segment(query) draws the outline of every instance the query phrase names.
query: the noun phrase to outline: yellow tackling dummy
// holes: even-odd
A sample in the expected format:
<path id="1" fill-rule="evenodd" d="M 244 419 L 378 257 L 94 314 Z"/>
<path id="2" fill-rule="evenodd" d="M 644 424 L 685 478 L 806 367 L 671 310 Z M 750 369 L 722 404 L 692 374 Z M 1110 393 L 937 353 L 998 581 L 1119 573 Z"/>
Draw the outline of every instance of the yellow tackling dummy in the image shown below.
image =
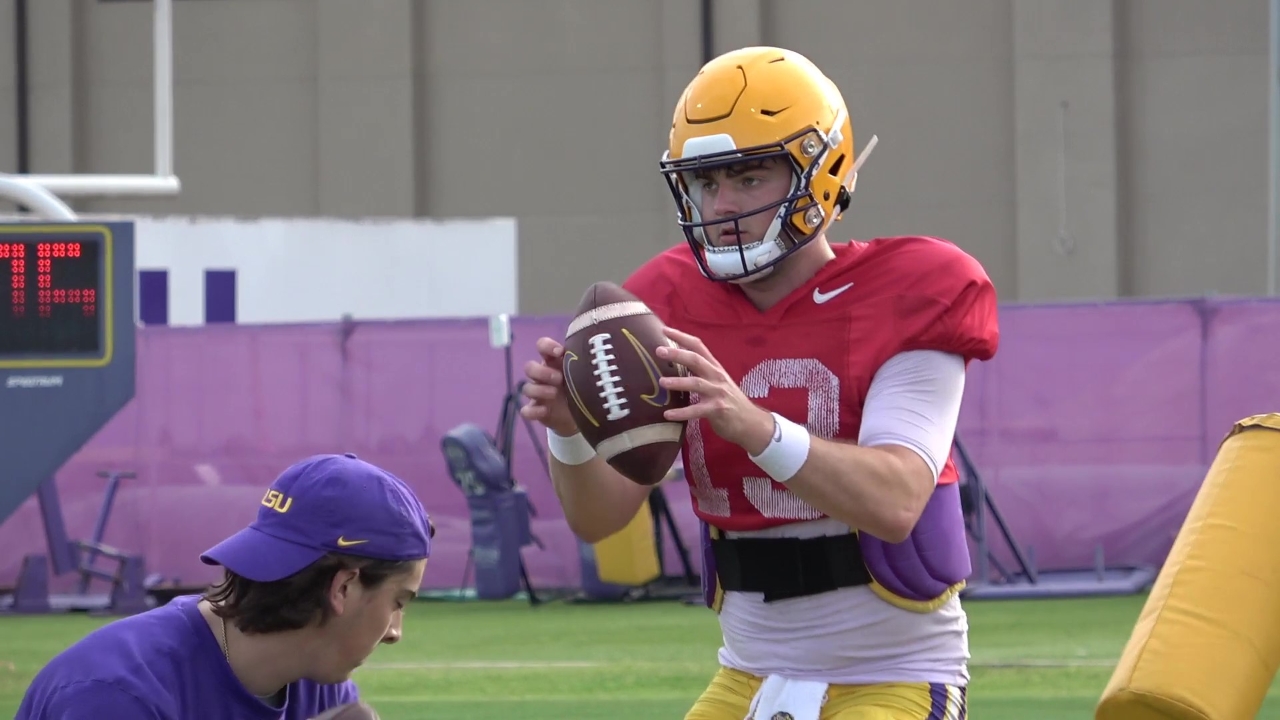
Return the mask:
<path id="1" fill-rule="evenodd" d="M 1255 717 L 1280 663 L 1280 482 L 1280 413 L 1250 417 L 1235 424 L 1222 444 L 1136 624 L 1134 631 L 1096 709 L 1095 720 L 1241 720 Z"/>

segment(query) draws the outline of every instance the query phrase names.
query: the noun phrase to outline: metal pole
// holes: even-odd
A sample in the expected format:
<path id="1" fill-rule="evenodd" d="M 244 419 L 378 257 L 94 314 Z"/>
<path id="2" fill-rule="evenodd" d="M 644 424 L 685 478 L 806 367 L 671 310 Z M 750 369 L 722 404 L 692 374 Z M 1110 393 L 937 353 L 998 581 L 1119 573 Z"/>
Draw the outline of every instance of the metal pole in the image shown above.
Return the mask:
<path id="1" fill-rule="evenodd" d="M 15 4 L 14 31 L 16 100 L 15 105 L 17 138 L 17 173 L 26 173 L 30 171 L 29 155 L 30 147 L 30 115 L 29 60 L 28 41 L 29 29 L 27 0 L 16 0 Z"/>
<path id="2" fill-rule="evenodd" d="M 76 213 L 64 202 L 44 187 L 31 182 L 26 177 L 4 174 L 0 174 L 0 197 L 11 200 L 33 210 L 45 219 L 67 220 L 72 221 L 77 219 Z"/>
<path id="3" fill-rule="evenodd" d="M 182 183 L 174 173 L 173 28 L 173 0 L 154 0 L 153 25 L 153 64 L 154 170 L 151 175 L 115 174 L 28 174 L 23 176 L 26 180 L 63 197 L 81 196 L 94 197 L 167 197 L 179 195 Z"/>
<path id="4" fill-rule="evenodd" d="M 1280 0 L 1269 0 L 1270 50 L 1268 95 L 1269 99 L 1269 144 L 1270 156 L 1268 184 L 1267 253 L 1267 296 L 1275 296 L 1277 292 L 1277 275 L 1280 271 L 1280 258 L 1278 254 L 1278 234 L 1280 230 L 1280 207 L 1276 197 L 1280 192 Z"/>
<path id="5" fill-rule="evenodd" d="M 154 175 L 159 178 L 171 178 L 173 174 L 174 133 L 173 90 L 173 15 L 172 0 L 155 0 L 153 19 L 153 32 L 154 54 L 153 60 L 154 164 Z"/>
<path id="6" fill-rule="evenodd" d="M 716 55 L 714 44 L 714 0 L 701 0 L 700 7 L 701 43 L 702 64 L 709 63 Z"/>

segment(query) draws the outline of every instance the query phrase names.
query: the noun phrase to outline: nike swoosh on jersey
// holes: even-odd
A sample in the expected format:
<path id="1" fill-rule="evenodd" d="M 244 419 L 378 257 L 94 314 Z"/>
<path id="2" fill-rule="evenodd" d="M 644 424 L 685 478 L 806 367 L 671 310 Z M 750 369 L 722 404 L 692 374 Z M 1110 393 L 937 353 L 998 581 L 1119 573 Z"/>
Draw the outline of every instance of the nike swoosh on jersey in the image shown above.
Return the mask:
<path id="1" fill-rule="evenodd" d="M 819 288 L 815 288 L 813 292 L 813 299 L 815 303 L 822 304 L 827 302 L 852 287 L 855 284 L 851 282 L 847 284 L 826 293 L 821 292 Z"/>

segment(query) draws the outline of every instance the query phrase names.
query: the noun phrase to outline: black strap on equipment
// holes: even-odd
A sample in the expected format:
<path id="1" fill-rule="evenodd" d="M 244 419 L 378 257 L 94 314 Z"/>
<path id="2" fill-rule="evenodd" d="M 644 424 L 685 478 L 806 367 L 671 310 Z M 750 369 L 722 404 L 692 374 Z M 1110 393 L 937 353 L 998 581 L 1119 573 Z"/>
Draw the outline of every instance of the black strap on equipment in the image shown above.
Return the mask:
<path id="1" fill-rule="evenodd" d="M 840 588 L 871 584 L 872 578 L 865 566 L 856 534 L 807 538 L 728 538 L 712 539 L 712 545 L 720 587 L 725 591 L 760 592 L 768 602 L 819 594 Z"/>

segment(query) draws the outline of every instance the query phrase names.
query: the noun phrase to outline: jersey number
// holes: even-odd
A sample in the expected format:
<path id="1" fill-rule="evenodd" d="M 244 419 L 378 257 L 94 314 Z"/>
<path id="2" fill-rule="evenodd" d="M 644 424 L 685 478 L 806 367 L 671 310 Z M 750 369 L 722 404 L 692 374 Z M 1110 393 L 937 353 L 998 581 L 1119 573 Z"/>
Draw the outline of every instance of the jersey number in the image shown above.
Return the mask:
<path id="1" fill-rule="evenodd" d="M 766 399 L 772 389 L 803 389 L 807 391 L 807 429 L 816 437 L 831 439 L 840 431 L 840 382 L 838 376 L 817 359 L 775 359 L 763 361 L 745 374 L 740 387 L 750 399 Z M 823 515 L 802 499 L 779 487 L 769 477 L 751 477 L 741 478 L 743 494 L 757 511 L 766 518 L 800 521 L 819 518 Z M 701 511 L 712 516 L 727 517 L 731 514 L 728 489 L 713 487 L 705 459 L 702 420 L 688 424 L 687 435 L 689 456 L 688 463 L 692 478 L 691 489 Z"/>

